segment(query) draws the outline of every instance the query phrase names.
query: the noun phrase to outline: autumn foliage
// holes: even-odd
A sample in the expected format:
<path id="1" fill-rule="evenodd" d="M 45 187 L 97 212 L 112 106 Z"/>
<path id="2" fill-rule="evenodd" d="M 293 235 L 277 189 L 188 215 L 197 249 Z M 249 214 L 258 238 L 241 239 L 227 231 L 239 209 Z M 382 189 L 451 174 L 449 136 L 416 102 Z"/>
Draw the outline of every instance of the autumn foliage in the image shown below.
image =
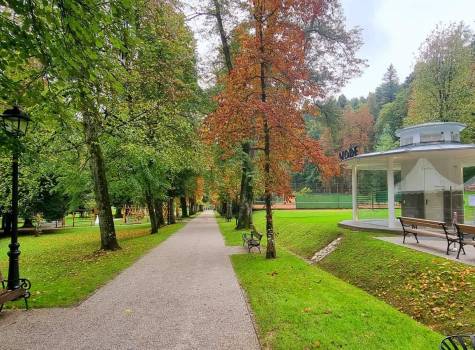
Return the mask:
<path id="1" fill-rule="evenodd" d="M 369 150 L 371 144 L 374 131 L 374 119 L 369 110 L 368 105 L 363 105 L 358 110 L 346 109 L 343 116 L 344 129 L 342 141 L 342 149 L 346 149 L 353 145 L 359 145 L 359 152 L 362 153 Z"/>
<path id="2" fill-rule="evenodd" d="M 315 114 L 316 110 L 309 109 L 310 101 L 321 93 L 316 83 L 311 80 L 305 62 L 305 51 L 306 45 L 305 34 L 299 25 L 299 21 L 308 21 L 319 14 L 322 1 L 253 1 L 251 8 L 256 16 L 268 16 L 273 13 L 265 22 L 265 28 L 262 28 L 263 40 L 245 30 L 240 31 L 239 41 L 241 49 L 235 60 L 234 68 L 229 75 L 224 77 L 224 90 L 217 98 L 219 108 L 205 120 L 205 137 L 209 143 L 218 143 L 227 155 L 231 155 L 242 140 L 250 140 L 254 142 L 254 149 L 264 150 L 264 138 L 266 123 L 270 133 L 272 191 L 278 193 L 289 192 L 288 181 L 282 181 L 282 176 L 292 170 L 300 170 L 306 160 L 313 161 L 325 174 L 331 174 L 334 168 L 322 151 L 319 142 L 307 136 L 304 118 L 305 113 Z M 261 63 L 265 65 L 263 74 L 265 89 L 263 93 L 261 83 Z M 264 26 L 256 19 L 254 27 Z M 257 158 L 262 163 L 262 156 Z"/>
<path id="3" fill-rule="evenodd" d="M 317 165 L 323 174 L 330 175 L 337 168 L 330 158 L 326 157 L 318 141 L 308 136 L 304 116 L 318 113 L 312 107 L 312 100 L 324 94 L 311 77 L 310 70 L 306 63 L 306 54 L 311 45 L 311 40 L 304 30 L 310 22 L 315 21 L 322 12 L 325 1 L 315 0 L 298 1 L 254 0 L 248 3 L 251 21 L 238 30 L 240 51 L 235 58 L 233 70 L 222 79 L 224 88 L 217 98 L 218 106 L 217 110 L 206 118 L 204 125 L 204 137 L 210 143 L 217 144 L 230 156 L 244 139 L 250 141 L 257 152 L 256 161 L 263 175 L 267 212 L 267 225 L 268 241 L 272 225 L 270 202 L 272 193 L 289 193 L 289 172 L 300 170 L 307 160 Z"/>

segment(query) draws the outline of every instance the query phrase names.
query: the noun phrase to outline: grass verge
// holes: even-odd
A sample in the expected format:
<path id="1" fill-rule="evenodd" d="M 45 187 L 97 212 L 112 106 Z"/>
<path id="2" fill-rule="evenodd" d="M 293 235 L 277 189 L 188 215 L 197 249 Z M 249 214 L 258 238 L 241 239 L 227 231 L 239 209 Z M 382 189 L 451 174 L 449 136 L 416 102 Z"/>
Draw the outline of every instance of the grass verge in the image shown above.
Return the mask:
<path id="1" fill-rule="evenodd" d="M 320 262 L 319 266 L 346 281 L 367 291 L 437 331 L 447 334 L 456 333 L 475 333 L 475 268 L 456 262 L 375 239 L 376 233 L 354 232 L 336 227 L 338 222 L 351 217 L 351 210 L 307 210 L 303 211 L 274 211 L 274 224 L 278 233 L 277 242 L 297 255 L 308 258 L 339 235 L 343 236 L 342 242 L 336 251 Z M 256 212 L 254 219 L 256 225 L 261 231 L 265 226 L 265 212 Z M 474 254 L 473 250 L 468 247 L 467 254 Z"/>
<path id="2" fill-rule="evenodd" d="M 83 300 L 92 293 L 134 262 L 145 253 L 162 242 L 184 225 L 182 222 L 161 228 L 157 234 L 151 235 L 149 224 L 129 225 L 117 225 L 117 235 L 122 249 L 112 252 L 98 251 L 100 237 L 98 228 L 85 227 L 64 229 L 45 234 L 38 237 L 30 236 L 24 236 L 20 237 L 21 250 L 20 261 L 21 276 L 30 279 L 32 286 L 30 304 L 33 308 L 70 306 Z M 0 263 L 0 268 L 6 276 L 8 263 L 6 255 L 9 240 L 3 238 L 0 243 L 1 258 Z M 5 307 L 23 307 L 22 300 L 14 303 L 8 303 Z"/>
<path id="3" fill-rule="evenodd" d="M 258 325 L 259 337 L 264 348 L 277 349 L 425 349 L 436 348 L 441 336 L 376 298 L 320 269 L 309 265 L 301 259 L 285 251 L 280 245 L 278 260 L 265 260 L 263 255 L 255 254 L 233 255 L 232 259 L 233 265 L 241 284 L 246 292 Z M 219 219 L 219 224 L 227 243 L 237 242 L 233 224 Z"/>

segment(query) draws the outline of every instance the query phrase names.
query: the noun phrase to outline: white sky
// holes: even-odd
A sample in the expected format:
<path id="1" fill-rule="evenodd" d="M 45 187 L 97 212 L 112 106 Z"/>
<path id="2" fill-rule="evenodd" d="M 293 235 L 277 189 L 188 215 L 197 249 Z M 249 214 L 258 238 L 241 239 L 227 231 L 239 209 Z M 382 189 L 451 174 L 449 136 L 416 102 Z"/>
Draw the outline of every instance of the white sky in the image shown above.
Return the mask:
<path id="1" fill-rule="evenodd" d="M 386 70 L 390 63 L 394 65 L 402 82 L 411 71 L 413 67 L 418 49 L 421 44 L 438 23 L 446 23 L 463 21 L 475 29 L 475 0 L 340 0 L 343 5 L 345 15 L 350 26 L 360 26 L 363 30 L 363 46 L 359 52 L 359 56 L 367 59 L 369 65 L 361 76 L 350 81 L 342 91 L 348 98 L 354 97 L 365 96 L 379 85 Z M 216 57 L 216 48 L 219 44 L 219 40 L 207 27 L 202 18 L 197 18 L 189 23 L 190 27 L 194 30 L 197 41 L 200 66 L 201 71 L 208 71 L 210 62 Z M 201 0 L 184 0 L 184 4 L 199 6 Z M 202 73 L 202 83 L 206 84 L 206 79 Z M 185 10 L 188 14 L 193 12 L 189 8 Z"/>
<path id="2" fill-rule="evenodd" d="M 394 64 L 401 81 L 411 72 L 419 46 L 435 27 L 439 23 L 457 22 L 462 21 L 474 28 L 475 24 L 475 0 L 342 0 L 344 11 L 347 18 L 347 23 L 353 26 L 360 26 L 363 30 L 363 38 L 364 44 L 359 54 L 368 60 L 368 66 L 361 77 L 353 79 L 342 91 L 347 97 L 354 97 L 365 96 L 379 85 L 386 70 L 390 63 Z"/>

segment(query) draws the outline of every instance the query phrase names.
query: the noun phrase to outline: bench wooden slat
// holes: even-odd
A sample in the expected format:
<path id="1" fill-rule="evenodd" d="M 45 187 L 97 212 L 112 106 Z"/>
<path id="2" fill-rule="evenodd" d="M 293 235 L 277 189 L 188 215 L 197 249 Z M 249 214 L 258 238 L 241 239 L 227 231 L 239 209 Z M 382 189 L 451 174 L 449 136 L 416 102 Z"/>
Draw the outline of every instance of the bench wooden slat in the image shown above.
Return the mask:
<path id="1" fill-rule="evenodd" d="M 437 228 L 441 229 L 440 228 L 444 227 L 445 223 L 440 221 L 421 219 L 404 217 L 400 217 L 400 220 L 403 225 L 412 225 L 428 227 Z"/>
<path id="2" fill-rule="evenodd" d="M 418 235 L 424 235 L 445 238 L 447 242 L 447 247 L 446 254 L 449 255 L 450 246 L 458 243 L 459 245 L 457 256 L 458 260 L 461 252 L 466 253 L 463 247 L 466 245 L 473 245 L 475 248 L 475 241 L 471 239 L 465 239 L 464 234 L 475 234 L 475 226 L 462 224 L 455 224 L 456 232 L 450 230 L 445 222 L 407 217 L 399 217 L 404 235 L 403 242 L 404 244 L 407 234 L 413 234 L 418 244 L 419 242 Z M 426 228 L 435 228 L 439 231 L 428 230 Z"/>
<path id="3" fill-rule="evenodd" d="M 414 233 L 420 235 L 437 237 L 446 239 L 445 238 L 447 237 L 445 233 L 443 232 L 438 232 L 426 230 L 418 229 L 406 228 L 406 231 L 410 233 Z M 455 235 L 449 234 L 449 237 L 454 237 L 452 238 L 457 239 L 457 236 Z"/>
<path id="4" fill-rule="evenodd" d="M 25 306 L 28 311 L 28 304 L 27 300 L 30 296 L 29 289 L 31 285 L 30 281 L 27 279 L 20 279 L 21 287 L 15 290 L 10 290 L 6 289 L 7 282 L 4 278 L 0 270 L 0 313 L 5 303 L 8 302 L 23 298 L 25 302 Z"/>
<path id="5" fill-rule="evenodd" d="M 464 224 L 457 224 L 457 225 L 461 230 L 463 233 L 474 234 L 475 234 L 475 226 Z"/>
<path id="6" fill-rule="evenodd" d="M 2 289 L 0 292 L 0 304 L 2 304 L 8 301 L 12 301 L 17 299 L 25 295 L 25 290 L 21 288 L 20 289 L 14 290 L 10 290 Z"/>

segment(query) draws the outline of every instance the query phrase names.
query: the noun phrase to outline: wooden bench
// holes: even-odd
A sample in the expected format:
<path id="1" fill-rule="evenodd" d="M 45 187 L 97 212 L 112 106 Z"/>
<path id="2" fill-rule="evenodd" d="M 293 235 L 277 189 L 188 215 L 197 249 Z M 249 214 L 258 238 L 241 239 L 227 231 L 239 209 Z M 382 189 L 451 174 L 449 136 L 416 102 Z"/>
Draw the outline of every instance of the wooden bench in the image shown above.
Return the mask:
<path id="1" fill-rule="evenodd" d="M 263 235 L 258 232 L 252 226 L 250 235 L 246 234 L 248 233 L 243 233 L 242 236 L 243 246 L 248 246 L 248 250 L 249 254 L 252 248 L 256 248 L 259 250 L 259 254 L 261 252 L 260 247 L 260 243 L 263 236 Z"/>
<path id="2" fill-rule="evenodd" d="M 30 290 L 31 284 L 28 279 L 20 279 L 20 288 L 13 290 L 7 290 L 7 280 L 4 279 L 0 270 L 0 281 L 2 286 L 0 289 L 0 312 L 2 311 L 3 307 L 6 302 L 14 301 L 18 299 L 23 298 L 25 302 L 25 306 L 28 311 L 28 299 L 30 296 L 29 288 Z"/>
<path id="3" fill-rule="evenodd" d="M 459 239 L 459 247 L 457 257 L 458 260 L 461 251 L 463 251 L 464 255 L 466 254 L 465 251 L 464 246 L 467 245 L 471 245 L 475 247 L 475 226 L 463 224 L 455 224 L 455 225 Z"/>
<path id="4" fill-rule="evenodd" d="M 406 236 L 409 234 L 413 234 L 418 244 L 419 243 L 418 236 L 419 235 L 436 237 L 445 239 L 447 242 L 447 247 L 446 254 L 449 255 L 450 246 L 454 244 L 459 243 L 459 237 L 457 232 L 450 232 L 445 222 L 430 220 L 416 218 L 406 217 L 399 217 L 403 231 L 404 238 L 403 239 L 403 243 L 405 243 Z"/>

